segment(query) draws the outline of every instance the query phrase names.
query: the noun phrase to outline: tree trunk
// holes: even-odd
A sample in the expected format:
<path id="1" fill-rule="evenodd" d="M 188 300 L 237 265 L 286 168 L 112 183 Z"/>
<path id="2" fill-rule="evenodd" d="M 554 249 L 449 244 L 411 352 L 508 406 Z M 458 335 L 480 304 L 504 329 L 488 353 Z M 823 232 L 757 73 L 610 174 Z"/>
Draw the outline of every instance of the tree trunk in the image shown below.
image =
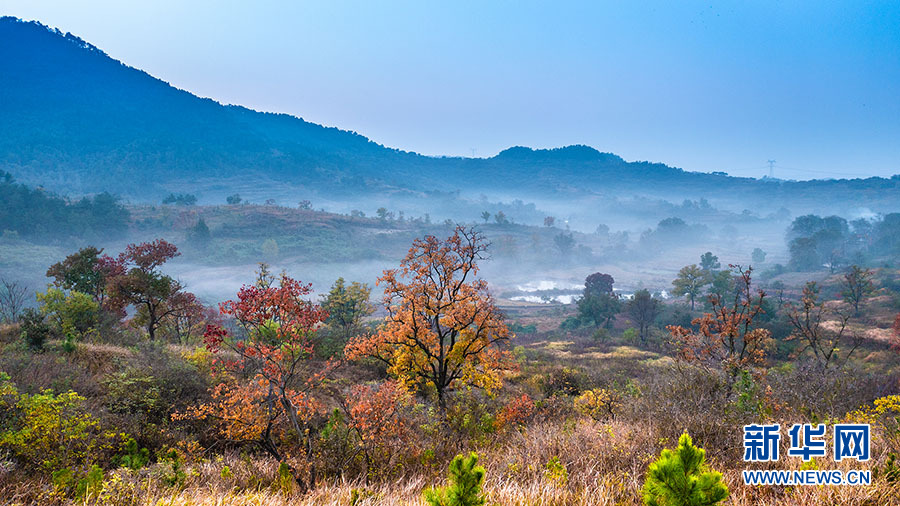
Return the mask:
<path id="1" fill-rule="evenodd" d="M 439 409 L 442 420 L 446 412 L 446 401 L 443 389 L 441 388 L 437 388 L 437 392 Z"/>

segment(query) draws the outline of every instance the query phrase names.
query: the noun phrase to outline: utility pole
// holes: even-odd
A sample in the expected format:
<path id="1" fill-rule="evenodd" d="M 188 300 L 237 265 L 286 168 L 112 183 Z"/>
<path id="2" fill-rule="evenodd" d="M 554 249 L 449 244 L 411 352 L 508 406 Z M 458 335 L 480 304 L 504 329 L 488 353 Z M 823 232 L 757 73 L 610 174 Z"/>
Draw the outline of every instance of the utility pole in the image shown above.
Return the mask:
<path id="1" fill-rule="evenodd" d="M 777 160 L 768 160 L 767 163 L 769 167 L 769 178 L 774 178 L 774 168 L 776 161 Z"/>

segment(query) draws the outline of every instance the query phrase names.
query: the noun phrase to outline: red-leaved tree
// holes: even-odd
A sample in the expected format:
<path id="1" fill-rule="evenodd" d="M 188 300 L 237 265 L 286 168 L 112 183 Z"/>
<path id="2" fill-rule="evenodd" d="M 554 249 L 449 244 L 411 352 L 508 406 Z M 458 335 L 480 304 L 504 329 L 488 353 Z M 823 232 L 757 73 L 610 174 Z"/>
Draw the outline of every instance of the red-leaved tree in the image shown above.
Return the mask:
<path id="1" fill-rule="evenodd" d="M 219 325 L 209 325 L 204 336 L 207 348 L 216 355 L 213 366 L 224 373 L 225 380 L 211 391 L 213 401 L 188 411 L 182 418 L 211 418 L 219 421 L 219 434 L 224 440 L 257 443 L 270 455 L 291 470 L 301 491 L 311 489 L 316 483 L 316 470 L 313 462 L 314 418 L 321 413 L 322 406 L 315 394 L 333 364 L 315 360 L 313 338 L 316 330 L 328 314 L 306 298 L 312 293 L 310 286 L 283 275 L 277 283 L 261 282 L 254 286 L 243 286 L 235 299 L 220 304 L 221 314 L 234 320 L 237 331 L 235 335 Z"/>
<path id="2" fill-rule="evenodd" d="M 173 319 L 198 310 L 199 304 L 193 294 L 186 292 L 179 281 L 161 272 L 160 267 L 167 261 L 180 255 L 175 245 L 161 239 L 155 241 L 128 245 L 115 261 L 101 258 L 99 267 L 114 273 L 107 278 L 108 306 L 119 311 L 130 304 L 136 311 L 134 322 L 144 328 L 151 340 L 155 340 L 158 329 Z"/>

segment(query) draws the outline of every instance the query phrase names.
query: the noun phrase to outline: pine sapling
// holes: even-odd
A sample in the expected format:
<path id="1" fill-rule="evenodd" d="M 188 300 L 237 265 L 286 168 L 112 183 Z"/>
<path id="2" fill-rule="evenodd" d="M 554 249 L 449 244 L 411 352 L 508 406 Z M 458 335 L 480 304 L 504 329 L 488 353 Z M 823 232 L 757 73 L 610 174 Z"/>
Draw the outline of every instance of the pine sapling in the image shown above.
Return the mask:
<path id="1" fill-rule="evenodd" d="M 481 490 L 485 475 L 485 469 L 477 465 L 478 455 L 472 451 L 469 456 L 457 455 L 452 461 L 449 467 L 449 485 L 445 487 L 428 489 L 424 493 L 425 502 L 430 506 L 483 506 L 486 502 Z"/>
<path id="2" fill-rule="evenodd" d="M 659 459 L 649 466 L 643 489 L 643 501 L 648 506 L 717 506 L 729 496 L 728 488 L 722 481 L 721 473 L 708 469 L 705 463 L 705 449 L 694 446 L 689 435 L 685 432 L 679 439 L 678 448 L 674 450 L 664 449 Z"/>

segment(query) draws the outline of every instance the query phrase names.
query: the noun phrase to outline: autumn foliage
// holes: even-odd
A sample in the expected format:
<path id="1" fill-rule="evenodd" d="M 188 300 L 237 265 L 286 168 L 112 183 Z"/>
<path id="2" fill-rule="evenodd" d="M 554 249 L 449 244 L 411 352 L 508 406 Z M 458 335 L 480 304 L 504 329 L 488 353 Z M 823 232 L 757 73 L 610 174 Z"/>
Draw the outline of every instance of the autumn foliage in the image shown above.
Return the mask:
<path id="1" fill-rule="evenodd" d="M 440 408 L 445 410 L 447 393 L 461 385 L 469 385 L 491 390 L 500 386 L 500 373 L 508 364 L 508 353 L 498 345 L 510 339 L 510 334 L 484 280 L 479 278 L 477 261 L 484 258 L 487 244 L 476 230 L 457 227 L 453 235 L 443 241 L 432 235 L 416 240 L 398 269 L 386 270 L 377 285 L 384 287 L 384 305 L 389 313 L 377 334 L 352 339 L 344 351 L 347 359 L 373 358 L 387 364 L 389 371 L 408 385 L 415 385 L 435 391 Z"/>
<path id="2" fill-rule="evenodd" d="M 762 290 L 754 291 L 751 278 L 752 268 L 743 269 L 739 266 L 730 266 L 737 271 L 734 297 L 729 304 L 723 296 L 711 295 L 709 299 L 711 311 L 692 321 L 697 330 L 676 326 L 668 326 L 678 359 L 726 372 L 729 378 L 735 379 L 740 372 L 764 365 L 768 351 L 774 344 L 769 330 L 755 327 L 754 320 L 764 312 L 763 302 L 767 294 Z"/>
<path id="3" fill-rule="evenodd" d="M 211 390 L 212 401 L 197 407 L 182 415 L 183 418 L 211 418 L 219 421 L 220 436 L 227 440 L 241 442 L 257 442 L 268 454 L 291 468 L 301 489 L 311 487 L 315 482 L 315 467 L 310 463 L 313 439 L 310 435 L 310 420 L 323 409 L 314 392 L 331 366 L 313 361 L 313 338 L 316 328 L 327 316 L 326 312 L 305 298 L 312 292 L 310 286 L 283 275 L 277 283 L 262 282 L 239 289 L 237 300 L 229 300 L 220 305 L 221 315 L 232 318 L 240 332 L 235 335 L 218 325 L 208 325 L 204 338 L 208 350 L 216 355 L 213 362 L 225 379 Z"/>
<path id="4" fill-rule="evenodd" d="M 412 429 L 403 411 L 412 404 L 412 396 L 399 381 L 388 381 L 377 385 L 354 385 L 342 403 L 349 428 L 357 435 L 361 452 L 366 464 L 366 476 L 373 474 L 378 463 L 388 461 L 395 452 L 411 453 L 406 439 Z"/>
<path id="5" fill-rule="evenodd" d="M 523 394 L 515 397 L 501 409 L 496 418 L 495 425 L 497 429 L 502 429 L 508 427 L 518 427 L 523 425 L 533 416 L 536 407 L 533 399 L 527 394 Z"/>

